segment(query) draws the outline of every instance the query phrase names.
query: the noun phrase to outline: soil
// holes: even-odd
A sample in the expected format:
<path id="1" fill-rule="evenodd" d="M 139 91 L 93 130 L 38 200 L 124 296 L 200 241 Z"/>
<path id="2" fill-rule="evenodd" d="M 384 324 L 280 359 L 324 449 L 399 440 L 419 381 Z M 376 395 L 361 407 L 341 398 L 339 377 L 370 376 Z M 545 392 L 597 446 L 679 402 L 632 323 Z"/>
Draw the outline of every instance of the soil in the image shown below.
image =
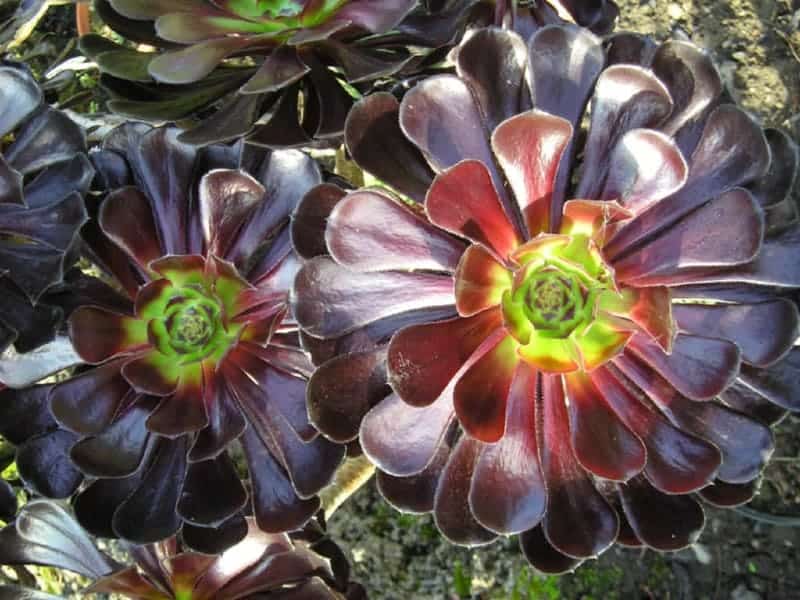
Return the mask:
<path id="1" fill-rule="evenodd" d="M 800 2 L 796 0 L 741 0 L 719 1 L 687 0 L 618 0 L 621 10 L 617 30 L 633 30 L 663 38 L 686 35 L 694 42 L 708 49 L 718 66 L 729 89 L 737 101 L 765 125 L 787 129 L 796 139 L 800 138 Z"/>
<path id="2" fill-rule="evenodd" d="M 756 514 L 743 514 L 738 511 L 706 508 L 706 528 L 696 545 L 673 554 L 614 547 L 597 560 L 586 562 L 573 573 L 558 577 L 537 574 L 524 560 L 513 537 L 476 550 L 449 545 L 437 532 L 432 517 L 397 513 L 380 498 L 373 481 L 366 485 L 333 515 L 329 524 L 331 535 L 350 552 L 356 579 L 365 584 L 373 600 L 590 600 L 787 600 L 800 598 L 800 423 L 799 417 L 789 417 L 776 428 L 776 459 L 766 470 L 760 494 L 746 507 Z M 771 520 L 776 516 L 796 518 L 793 526 L 769 524 L 753 518 Z"/>
<path id="3" fill-rule="evenodd" d="M 698 543 L 688 549 L 671 554 L 615 548 L 562 577 L 545 577 L 528 567 L 512 538 L 478 549 L 457 548 L 443 541 L 429 516 L 402 515 L 394 511 L 380 497 L 371 481 L 331 518 L 331 533 L 351 552 L 356 577 L 365 584 L 374 600 L 445 600 L 464 598 L 487 600 L 611 600 L 615 599 L 702 600 L 800 600 L 800 417 L 788 417 L 777 427 L 775 459 L 767 466 L 759 495 L 748 506 L 749 514 L 733 510 L 708 509 L 706 529 Z M 634 30 L 661 38 L 688 36 L 692 41 L 709 49 L 733 97 L 765 126 L 782 128 L 800 140 L 800 0 L 740 0 L 705 2 L 701 0 L 617 0 L 622 10 L 618 30 Z M 771 515 L 796 518 L 794 522 L 776 526 Z"/>

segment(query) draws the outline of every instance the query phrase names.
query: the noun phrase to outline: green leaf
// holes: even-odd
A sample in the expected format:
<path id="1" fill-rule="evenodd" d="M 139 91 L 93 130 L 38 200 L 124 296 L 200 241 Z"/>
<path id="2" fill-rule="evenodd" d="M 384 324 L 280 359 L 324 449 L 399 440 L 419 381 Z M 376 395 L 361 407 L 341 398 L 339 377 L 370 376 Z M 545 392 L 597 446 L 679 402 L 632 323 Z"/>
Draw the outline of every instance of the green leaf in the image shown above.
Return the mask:
<path id="1" fill-rule="evenodd" d="M 453 583 L 454 589 L 457 595 L 461 598 L 471 598 L 471 580 L 465 573 L 461 561 L 456 561 L 454 566 Z"/>

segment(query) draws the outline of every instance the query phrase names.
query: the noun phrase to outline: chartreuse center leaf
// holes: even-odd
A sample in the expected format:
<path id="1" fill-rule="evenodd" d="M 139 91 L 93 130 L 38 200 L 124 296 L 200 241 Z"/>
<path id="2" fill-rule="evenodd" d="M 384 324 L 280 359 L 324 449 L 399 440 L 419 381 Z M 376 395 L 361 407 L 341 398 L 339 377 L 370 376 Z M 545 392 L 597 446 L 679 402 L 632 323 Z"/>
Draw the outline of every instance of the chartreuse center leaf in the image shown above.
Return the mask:
<path id="1" fill-rule="evenodd" d="M 625 299 L 618 297 L 612 270 L 605 262 L 591 235 L 582 231 L 573 235 L 543 235 L 530 241 L 514 257 L 520 266 L 514 274 L 511 288 L 503 291 L 501 305 L 505 327 L 519 344 L 518 354 L 536 368 L 549 372 L 566 372 L 582 369 L 592 369 L 614 356 L 624 345 L 631 334 L 629 328 L 620 327 L 618 321 L 599 310 L 601 302 L 612 306 L 627 305 Z"/>
<path id="2" fill-rule="evenodd" d="M 190 589 L 180 588 L 175 590 L 175 600 L 192 600 L 192 590 Z"/>
<path id="3" fill-rule="evenodd" d="M 207 23 L 224 30 L 228 30 L 233 33 L 242 33 L 263 34 L 278 33 L 294 27 L 294 23 L 283 21 L 268 20 L 262 19 L 256 22 L 240 19 L 224 17 L 207 17 Z"/>
<path id="4" fill-rule="evenodd" d="M 591 370 L 604 363 L 620 352 L 632 334 L 631 330 L 624 330 L 617 326 L 613 320 L 600 316 L 590 323 L 584 331 L 575 337 L 575 341 L 580 351 L 586 370 Z"/>
<path id="5" fill-rule="evenodd" d="M 165 276 L 141 288 L 136 304 L 138 319 L 132 322 L 130 335 L 141 336 L 150 341 L 156 352 L 151 361 L 167 380 L 172 381 L 179 374 L 187 375 L 186 368 L 193 367 L 206 360 L 218 362 L 238 340 L 244 325 L 228 321 L 227 316 L 232 314 L 239 294 L 248 284 L 234 273 L 220 272 L 215 266 L 209 267 L 192 257 L 170 257 L 170 261 L 156 264 L 153 269 Z"/>
<path id="6" fill-rule="evenodd" d="M 133 347 L 148 342 L 148 336 L 147 323 L 138 319 L 126 317 L 123 322 L 122 326 L 126 334 L 126 338 L 124 341 L 124 347 Z"/>
<path id="7" fill-rule="evenodd" d="M 329 20 L 334 14 L 346 4 L 348 0 L 327 0 L 310 2 L 306 0 L 228 0 L 224 5 L 229 11 L 242 19 L 247 19 L 251 25 L 242 27 L 242 21 L 235 18 L 213 17 L 210 21 L 219 26 L 227 29 L 263 33 L 274 33 L 294 29 L 314 27 L 322 24 Z"/>
<path id="8" fill-rule="evenodd" d="M 240 16 L 247 18 L 290 16 L 298 15 L 303 9 L 303 2 L 300 0 L 229 0 L 224 4 L 233 12 Z"/>

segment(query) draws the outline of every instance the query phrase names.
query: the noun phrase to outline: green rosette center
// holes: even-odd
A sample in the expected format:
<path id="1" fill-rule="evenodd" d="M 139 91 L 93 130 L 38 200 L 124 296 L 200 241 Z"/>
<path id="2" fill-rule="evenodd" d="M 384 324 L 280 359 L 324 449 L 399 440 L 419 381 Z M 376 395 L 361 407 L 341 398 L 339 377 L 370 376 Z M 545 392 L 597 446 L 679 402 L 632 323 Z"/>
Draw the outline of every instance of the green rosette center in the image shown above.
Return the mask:
<path id="1" fill-rule="evenodd" d="M 217 363 L 239 339 L 245 324 L 229 319 L 236 311 L 236 300 L 240 292 L 246 287 L 246 283 L 224 276 L 204 274 L 200 268 L 194 269 L 181 267 L 163 271 L 165 277 L 152 283 L 143 296 L 148 299 L 140 304 L 138 312 L 140 327 L 146 327 L 148 340 L 159 353 L 173 361 L 175 365 L 188 365 L 209 359 Z"/>
<path id="2" fill-rule="evenodd" d="M 521 356 L 539 368 L 550 371 L 569 371 L 583 366 L 588 368 L 612 355 L 628 337 L 626 333 L 618 331 L 616 327 L 600 309 L 601 301 L 618 295 L 614 282 L 613 271 L 603 260 L 593 240 L 588 235 L 577 234 L 557 240 L 532 244 L 518 255 L 519 266 L 514 273 L 512 285 L 502 293 L 501 307 L 506 329 L 520 345 L 519 352 Z"/>

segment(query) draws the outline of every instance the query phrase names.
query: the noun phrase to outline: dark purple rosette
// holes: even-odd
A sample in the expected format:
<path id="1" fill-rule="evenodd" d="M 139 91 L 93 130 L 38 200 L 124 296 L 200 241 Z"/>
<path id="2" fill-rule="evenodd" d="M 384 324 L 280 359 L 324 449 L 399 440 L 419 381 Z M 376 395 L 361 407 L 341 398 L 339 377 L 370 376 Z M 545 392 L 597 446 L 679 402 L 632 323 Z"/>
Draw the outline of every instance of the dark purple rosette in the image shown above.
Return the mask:
<path id="1" fill-rule="evenodd" d="M 25 386 L 58 369 L 65 355 L 74 355 L 63 335 L 64 321 L 73 304 L 71 299 L 86 280 L 77 269 L 70 270 L 76 259 L 80 228 L 87 218 L 83 200 L 93 178 L 93 168 L 86 155 L 86 145 L 83 132 L 68 116 L 44 103 L 41 89 L 25 65 L 0 60 L 0 391 L 7 386 Z M 17 506 L 16 492 L 8 482 L 0 477 L 0 519 L 8 520 L 14 516 Z M 0 461 L 0 470 L 4 469 L 13 458 L 4 456 Z"/>
<path id="2" fill-rule="evenodd" d="M 308 385 L 310 420 L 331 440 L 359 443 L 379 469 L 378 486 L 388 501 L 403 511 L 433 512 L 440 532 L 456 544 L 483 545 L 502 535 L 519 534 L 522 550 L 533 565 L 546 572 L 562 572 L 618 543 L 667 551 L 695 542 L 705 522 L 702 501 L 726 507 L 749 501 L 774 444 L 769 425 L 800 405 L 792 388 L 800 376 L 797 305 L 790 299 L 800 285 L 798 208 L 791 194 L 798 166 L 796 146 L 780 131 L 764 130 L 726 98 L 717 70 L 700 48 L 677 40 L 660 44 L 626 33 L 603 42 L 585 29 L 564 25 L 542 27 L 526 42 L 516 33 L 498 29 L 479 30 L 457 49 L 457 74 L 425 78 L 399 101 L 385 93 L 359 101 L 348 118 L 345 142 L 356 161 L 399 195 L 378 187 L 346 193 L 326 184 L 310 192 L 298 208 L 293 226 L 297 250 L 308 259 L 295 280 L 291 305 L 317 368 Z"/>
<path id="3" fill-rule="evenodd" d="M 63 320 L 63 311 L 48 293 L 63 283 L 65 274 L 74 260 L 78 231 L 87 218 L 82 198 L 88 189 L 93 175 L 92 167 L 85 154 L 86 148 L 83 131 L 63 113 L 44 104 L 41 89 L 25 67 L 16 63 L 0 62 L 0 210 L 0 352 L 13 343 L 18 352 L 27 352 L 53 339 Z M 20 370 L 11 373 L 12 365 L 0 360 L 0 385 L 26 377 Z"/>
<path id="4" fill-rule="evenodd" d="M 504 26 L 511 28 L 526 39 L 536 31 L 544 26 L 567 22 L 576 24 L 598 34 L 605 34 L 612 30 L 619 13 L 619 8 L 613 0 L 481 0 L 470 3 L 470 20 L 476 24 Z M 457 0 L 439 2 L 442 11 L 452 10 L 456 6 L 466 4 Z"/>
<path id="5" fill-rule="evenodd" d="M 247 519 L 246 532 L 241 541 L 224 552 L 215 555 L 199 554 L 188 549 L 175 537 L 150 545 L 131 545 L 127 547 L 132 564 L 123 566 L 98 549 L 94 541 L 72 516 L 54 501 L 34 500 L 24 507 L 15 521 L 0 531 L 0 565 L 42 565 L 75 572 L 93 581 L 84 594 L 115 594 L 123 598 L 158 600 L 234 600 L 242 598 L 261 598 L 268 600 L 366 600 L 362 586 L 349 580 L 349 565 L 343 553 L 315 521 L 301 529 L 290 533 L 266 533 L 259 529 L 252 518 Z M 17 598 L 48 599 L 56 597 L 7 584 L 0 587 L 0 596 Z"/>
<path id="6" fill-rule="evenodd" d="M 329 482 L 344 455 L 344 447 L 325 439 L 309 422 L 305 409 L 306 381 L 312 366 L 299 346 L 296 325 L 288 314 L 288 291 L 300 261 L 290 244 L 289 216 L 302 196 L 322 179 L 314 160 L 295 150 L 268 152 L 248 146 L 214 146 L 201 150 L 177 141 L 178 130 L 129 124 L 113 131 L 92 157 L 107 195 L 89 206 L 95 217 L 83 231 L 87 252 L 114 287 L 100 286 L 84 297 L 69 319 L 70 339 L 83 364 L 66 381 L 1 392 L 0 430 L 18 449 L 19 474 L 37 494 L 71 499 L 79 521 L 93 534 L 144 543 L 162 540 L 182 529 L 182 542 L 201 551 L 216 552 L 239 540 L 248 531 L 243 514 L 251 511 L 260 527 L 271 534 L 299 528 L 321 508 L 317 492 Z"/>
<path id="7" fill-rule="evenodd" d="M 465 33 L 478 28 L 490 26 L 504 27 L 516 31 L 526 40 L 538 30 L 548 25 L 570 23 L 579 25 L 599 34 L 607 34 L 613 29 L 619 10 L 615 2 L 610 0 L 423 0 L 417 8 L 398 24 L 393 40 L 411 45 L 434 48 L 433 52 L 410 63 L 394 76 L 400 81 L 392 82 L 400 89 L 406 88 L 419 78 L 443 70 L 443 62 L 452 46 L 460 42 Z"/>
<path id="8" fill-rule="evenodd" d="M 270 2 L 187 0 L 179 2 L 148 2 L 137 0 L 98 0 L 95 4 L 96 13 L 108 26 L 127 40 L 156 47 L 156 52 L 140 52 L 93 34 L 81 38 L 82 51 L 97 62 L 103 74 L 101 82 L 110 95 L 109 107 L 120 114 L 151 120 L 196 119 L 195 127 L 181 138 L 186 141 L 208 143 L 249 134 L 252 142 L 275 147 L 304 146 L 311 142 L 340 137 L 354 89 L 401 70 L 413 57 L 403 40 L 396 40 L 389 34 L 415 6 L 415 0 L 279 0 Z"/>

